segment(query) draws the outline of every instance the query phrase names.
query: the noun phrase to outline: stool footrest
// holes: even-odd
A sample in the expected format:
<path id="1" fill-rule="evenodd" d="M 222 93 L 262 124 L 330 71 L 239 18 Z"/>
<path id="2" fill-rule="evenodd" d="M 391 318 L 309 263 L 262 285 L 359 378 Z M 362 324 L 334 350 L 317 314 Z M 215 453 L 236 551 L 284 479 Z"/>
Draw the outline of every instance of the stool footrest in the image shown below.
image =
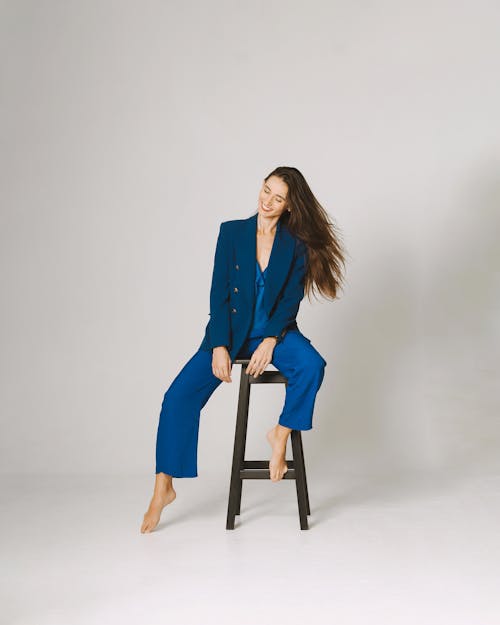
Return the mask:
<path id="1" fill-rule="evenodd" d="M 243 467 L 239 472 L 240 479 L 270 479 L 269 461 L 255 460 L 247 460 L 243 462 Z M 295 465 L 293 460 L 286 460 L 288 468 L 282 479 L 296 479 Z"/>
<path id="2" fill-rule="evenodd" d="M 243 469 L 263 469 L 261 468 L 269 469 L 269 460 L 243 460 Z M 293 460 L 286 459 L 287 466 L 289 470 L 295 468 L 295 464 Z"/>

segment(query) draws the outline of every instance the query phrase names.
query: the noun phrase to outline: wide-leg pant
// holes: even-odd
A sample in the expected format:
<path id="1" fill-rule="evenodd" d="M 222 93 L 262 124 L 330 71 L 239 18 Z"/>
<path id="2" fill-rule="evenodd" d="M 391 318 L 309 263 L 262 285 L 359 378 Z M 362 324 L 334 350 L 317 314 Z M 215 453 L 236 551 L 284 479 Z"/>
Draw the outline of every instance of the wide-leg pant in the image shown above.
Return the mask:
<path id="1" fill-rule="evenodd" d="M 157 433 L 156 450 L 156 473 L 162 472 L 175 477 L 197 477 L 197 453 L 200 413 L 210 397 L 222 381 L 212 373 L 212 351 L 198 350 L 183 367 L 165 393 L 161 409 Z M 290 330 L 285 335 L 282 341 L 276 344 L 273 353 L 272 363 L 287 379 L 285 402 L 278 421 L 281 425 L 298 430 L 308 430 L 312 428 L 312 419 L 316 395 L 323 381 L 326 361 L 308 340 L 297 330 Z M 259 337 L 247 339 L 236 358 L 250 358 L 262 339 Z"/>

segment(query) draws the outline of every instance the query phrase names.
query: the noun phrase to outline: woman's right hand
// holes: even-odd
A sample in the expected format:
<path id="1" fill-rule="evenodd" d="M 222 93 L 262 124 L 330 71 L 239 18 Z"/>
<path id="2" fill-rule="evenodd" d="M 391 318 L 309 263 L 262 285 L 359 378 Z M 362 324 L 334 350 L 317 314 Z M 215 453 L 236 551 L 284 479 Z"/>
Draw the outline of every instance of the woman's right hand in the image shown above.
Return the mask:
<path id="1" fill-rule="evenodd" d="M 226 346 L 218 346 L 213 348 L 212 353 L 213 353 L 212 362 L 212 371 L 214 376 L 225 382 L 232 382 L 231 377 L 231 369 L 232 365 L 230 355 Z"/>

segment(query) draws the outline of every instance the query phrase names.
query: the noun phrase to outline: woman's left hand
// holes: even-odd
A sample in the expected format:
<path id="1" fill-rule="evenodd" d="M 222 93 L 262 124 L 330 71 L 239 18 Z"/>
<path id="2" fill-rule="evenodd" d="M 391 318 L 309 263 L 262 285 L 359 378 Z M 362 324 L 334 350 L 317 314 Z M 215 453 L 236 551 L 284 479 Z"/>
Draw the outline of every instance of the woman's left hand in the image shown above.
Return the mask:
<path id="1" fill-rule="evenodd" d="M 254 351 L 245 372 L 255 377 L 260 375 L 272 361 L 273 350 L 277 342 L 276 338 L 266 336 Z"/>

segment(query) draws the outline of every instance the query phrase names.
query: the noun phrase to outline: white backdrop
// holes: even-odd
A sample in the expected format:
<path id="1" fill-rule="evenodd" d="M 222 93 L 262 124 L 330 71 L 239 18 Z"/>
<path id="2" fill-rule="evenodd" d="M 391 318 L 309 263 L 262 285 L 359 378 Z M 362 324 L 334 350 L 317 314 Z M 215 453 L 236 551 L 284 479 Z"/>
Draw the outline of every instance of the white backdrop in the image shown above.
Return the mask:
<path id="1" fill-rule="evenodd" d="M 297 323 L 328 362 L 316 405 L 313 430 L 303 435 L 307 465 L 328 471 L 371 472 L 492 473 L 500 470 L 499 349 L 500 109 L 498 3 L 484 1 L 240 2 L 218 0 L 210 2 L 17 2 L 3 5 L 0 23 L 2 47 L 1 261 L 1 473 L 154 473 L 154 445 L 163 392 L 201 341 L 209 310 L 208 299 L 215 243 L 220 221 L 252 215 L 262 179 L 278 164 L 298 167 L 341 230 L 349 253 L 346 290 L 336 303 L 303 300 Z M 233 366 L 233 384 L 221 384 L 201 414 L 199 475 L 215 472 L 229 479 L 240 366 Z M 277 421 L 284 395 L 282 387 L 255 389 L 248 449 L 267 450 L 264 432 Z"/>

